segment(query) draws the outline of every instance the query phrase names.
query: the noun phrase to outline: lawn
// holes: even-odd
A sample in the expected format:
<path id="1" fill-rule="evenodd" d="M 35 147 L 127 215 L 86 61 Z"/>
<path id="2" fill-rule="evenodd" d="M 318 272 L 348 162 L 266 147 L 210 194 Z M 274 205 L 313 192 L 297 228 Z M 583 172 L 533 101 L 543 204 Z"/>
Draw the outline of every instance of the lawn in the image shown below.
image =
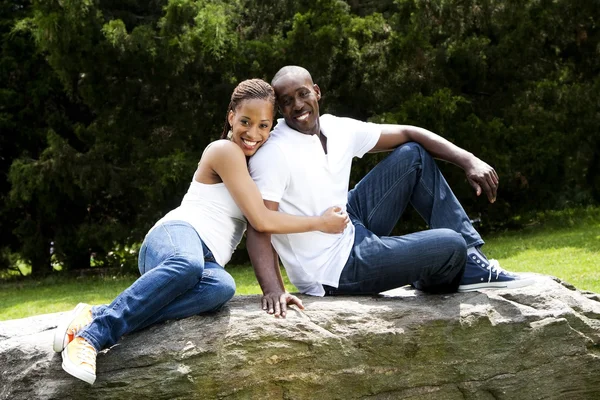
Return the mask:
<path id="1" fill-rule="evenodd" d="M 28 279 L 10 282 L 0 282 L 0 321 L 4 320 L 22 318 L 34 315 L 63 311 L 71 309 L 80 302 L 84 302 L 92 304 L 102 304 L 111 302 L 116 296 L 135 281 L 136 276 L 107 276 L 61 277 L 52 276 L 41 280 L 32 280 Z M 260 289 L 251 266 L 239 266 L 229 267 L 228 270 L 236 280 L 236 295 L 261 293 Z M 289 291 L 294 291 L 295 287 L 291 285 L 284 270 L 282 269 L 285 284 Z"/>
<path id="2" fill-rule="evenodd" d="M 573 284 L 580 289 L 600 293 L 600 208 L 588 208 L 541 214 L 535 217 L 525 228 L 518 231 L 503 232 L 486 236 L 486 244 L 483 249 L 489 257 L 498 259 L 502 267 L 510 271 L 533 272 L 553 275 Z M 0 320 L 16 319 L 39 314 L 69 310 L 81 301 L 93 304 L 108 303 L 136 279 L 132 276 L 118 276 L 67 278 L 54 276 L 37 281 L 27 279 L 18 281 L 0 282 Z M 236 294 L 259 294 L 260 290 L 250 266 L 234 266 L 227 269 L 235 278 L 237 285 Z M 295 290 L 282 270 L 287 289 L 291 291 Z"/>

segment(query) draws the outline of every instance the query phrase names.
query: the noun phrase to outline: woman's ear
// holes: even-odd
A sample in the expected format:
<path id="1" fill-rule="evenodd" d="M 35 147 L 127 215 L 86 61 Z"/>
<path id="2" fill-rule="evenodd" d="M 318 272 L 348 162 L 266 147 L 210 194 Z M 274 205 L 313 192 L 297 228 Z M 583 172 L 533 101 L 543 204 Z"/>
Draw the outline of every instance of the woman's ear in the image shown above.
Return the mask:
<path id="1" fill-rule="evenodd" d="M 234 111 L 232 110 L 230 110 L 228 114 L 228 122 L 231 128 L 232 126 L 233 128 L 233 123 L 235 115 Z"/>

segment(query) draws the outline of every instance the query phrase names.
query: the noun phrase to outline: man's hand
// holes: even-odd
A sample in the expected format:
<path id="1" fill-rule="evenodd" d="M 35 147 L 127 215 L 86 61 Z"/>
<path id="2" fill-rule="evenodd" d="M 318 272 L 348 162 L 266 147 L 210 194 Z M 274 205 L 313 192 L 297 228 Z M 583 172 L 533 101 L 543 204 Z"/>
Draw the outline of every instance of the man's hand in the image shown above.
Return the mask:
<path id="1" fill-rule="evenodd" d="M 295 296 L 290 294 L 286 292 L 281 293 L 267 293 L 263 295 L 261 300 L 262 304 L 262 309 L 266 311 L 269 314 L 274 314 L 275 317 L 280 317 L 285 318 L 288 305 L 295 305 L 303 311 L 304 307 L 301 300 Z"/>
<path id="2" fill-rule="evenodd" d="M 475 190 L 477 195 L 480 196 L 483 190 L 491 203 L 495 202 L 497 194 L 497 190 L 499 185 L 499 179 L 495 170 L 488 164 L 473 155 L 469 168 L 465 169 L 468 181 Z"/>

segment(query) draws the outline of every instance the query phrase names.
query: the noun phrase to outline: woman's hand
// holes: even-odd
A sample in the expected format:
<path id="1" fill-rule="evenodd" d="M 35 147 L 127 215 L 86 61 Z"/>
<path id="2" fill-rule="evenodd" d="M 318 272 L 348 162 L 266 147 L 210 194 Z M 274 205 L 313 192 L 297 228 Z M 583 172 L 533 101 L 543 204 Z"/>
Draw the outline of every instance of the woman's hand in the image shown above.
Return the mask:
<path id="1" fill-rule="evenodd" d="M 343 232 L 347 225 L 350 221 L 348 214 L 344 211 L 339 206 L 335 206 L 327 209 L 320 217 L 321 221 L 321 226 L 320 231 L 325 233 L 336 234 Z"/>

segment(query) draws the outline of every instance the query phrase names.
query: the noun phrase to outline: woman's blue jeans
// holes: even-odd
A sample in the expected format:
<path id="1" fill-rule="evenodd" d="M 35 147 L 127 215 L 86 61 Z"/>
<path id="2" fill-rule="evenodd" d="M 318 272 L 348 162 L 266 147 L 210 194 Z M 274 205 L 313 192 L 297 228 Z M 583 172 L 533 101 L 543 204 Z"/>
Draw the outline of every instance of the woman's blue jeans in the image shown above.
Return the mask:
<path id="1" fill-rule="evenodd" d="M 377 293 L 409 284 L 430 292 L 451 292 L 457 289 L 465 267 L 467 247 L 480 245 L 484 243 L 444 178 L 432 157 L 418 144 L 411 142 L 397 148 L 374 168 L 348 194 L 347 211 L 356 229 L 353 249 L 341 275 L 338 288 L 324 286 L 327 294 L 348 294 Z M 430 229 L 401 236 L 389 236 L 408 204 L 412 205 L 426 222 Z"/>
<path id="2" fill-rule="evenodd" d="M 141 276 L 109 305 L 94 306 L 92 310 L 93 322 L 78 335 L 89 341 L 98 351 L 116 343 L 122 335 L 168 319 L 178 319 L 218 309 L 233 297 L 235 290 L 235 282 L 229 273 L 215 261 L 210 251 L 190 224 L 182 221 L 168 221 L 154 228 L 146 237 L 140 250 L 138 264 Z"/>

